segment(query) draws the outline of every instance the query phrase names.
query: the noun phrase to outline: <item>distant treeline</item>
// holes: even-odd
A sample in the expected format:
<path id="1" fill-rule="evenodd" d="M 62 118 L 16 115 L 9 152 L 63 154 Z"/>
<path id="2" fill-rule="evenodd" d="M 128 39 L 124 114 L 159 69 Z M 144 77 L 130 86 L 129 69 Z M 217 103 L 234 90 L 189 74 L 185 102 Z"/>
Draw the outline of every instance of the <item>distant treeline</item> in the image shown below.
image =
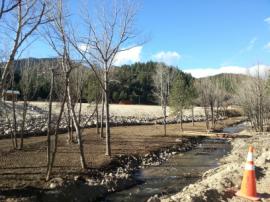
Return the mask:
<path id="1" fill-rule="evenodd" d="M 112 78 L 113 78 L 110 84 L 110 98 L 112 102 L 117 103 L 126 100 L 134 104 L 158 104 L 159 100 L 156 95 L 154 81 L 154 76 L 157 70 L 157 64 L 159 63 L 153 62 L 149 62 L 145 63 L 137 63 L 130 65 L 124 65 L 120 67 L 116 67 L 113 72 Z M 170 70 L 170 71 L 174 72 L 174 75 L 179 74 L 190 79 L 193 79 L 190 75 L 183 72 L 177 68 L 172 66 L 167 66 Z"/>
<path id="2" fill-rule="evenodd" d="M 155 87 L 153 77 L 156 72 L 158 63 L 150 61 L 145 63 L 137 63 L 129 65 L 125 65 L 118 67 L 114 67 L 110 73 L 111 75 L 109 85 L 109 98 L 111 103 L 120 103 L 145 104 L 158 104 L 159 100 L 155 93 Z M 54 58 L 45 58 L 41 59 L 31 58 L 18 60 L 14 64 L 14 82 L 13 89 L 21 91 L 25 88 L 22 77 L 26 75 L 29 82 L 28 86 L 29 90 L 29 94 L 28 96 L 30 100 L 45 100 L 48 98 L 50 87 L 50 68 L 58 65 L 58 59 Z M 83 70 L 84 81 L 83 85 L 85 86 L 82 98 L 83 102 L 95 100 L 93 93 L 98 88 L 96 79 L 91 70 L 86 67 L 79 65 Z M 242 76 L 241 75 L 225 74 L 221 74 L 210 78 L 214 80 L 217 80 L 222 83 L 228 92 L 234 93 L 237 83 Z M 173 66 L 165 66 L 175 75 L 179 74 L 188 81 L 188 80 L 195 79 L 190 75 Z M 58 100 L 58 92 L 54 92 L 54 100 Z M 74 75 L 74 86 L 76 83 L 76 79 L 79 80 L 83 78 L 77 78 Z M 35 77 L 31 84 L 31 77 Z M 56 80 L 56 84 L 61 81 Z M 170 85 L 174 85 L 172 81 Z M 77 91 L 75 87 L 73 91 Z"/>
<path id="3" fill-rule="evenodd" d="M 115 67 L 111 72 L 111 79 L 109 85 L 109 98 L 111 103 L 117 103 L 121 102 L 125 103 L 142 104 L 157 104 L 158 100 L 154 94 L 154 88 L 153 75 L 155 75 L 157 63 L 155 62 L 148 62 L 146 63 L 137 63 L 129 65 L 124 65 L 120 67 Z M 30 93 L 29 99 L 34 100 L 45 100 L 48 98 L 50 87 L 50 68 L 58 65 L 58 60 L 54 58 L 37 59 L 35 58 L 29 58 L 27 59 L 17 60 L 14 64 L 14 81 L 15 83 L 13 89 L 22 91 L 24 87 L 22 84 L 22 77 L 28 70 L 28 77 L 39 77 L 32 80 L 36 81 L 30 85 Z M 98 82 L 93 82 L 96 78 L 92 75 L 92 71 L 86 67 L 84 67 L 84 72 L 89 75 L 89 79 L 84 79 L 86 80 L 84 85 L 88 87 L 84 91 L 82 99 L 84 102 L 89 100 L 88 96 L 92 93 L 84 92 L 88 90 L 90 91 L 95 89 Z M 185 73 L 175 67 L 168 66 L 171 70 L 181 74 L 186 75 Z M 54 99 L 57 100 L 57 94 L 54 92 Z M 92 87 L 88 85 L 94 85 Z"/>

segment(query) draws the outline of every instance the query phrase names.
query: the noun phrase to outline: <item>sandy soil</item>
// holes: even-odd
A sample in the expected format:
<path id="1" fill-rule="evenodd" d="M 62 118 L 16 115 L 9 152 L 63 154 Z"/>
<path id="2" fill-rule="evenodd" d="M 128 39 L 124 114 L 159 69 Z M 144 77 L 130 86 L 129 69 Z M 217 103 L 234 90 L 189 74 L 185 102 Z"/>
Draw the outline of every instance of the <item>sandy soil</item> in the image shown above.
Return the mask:
<path id="1" fill-rule="evenodd" d="M 0 141 L 0 189 L 20 188 L 28 186 L 40 187 L 44 187 L 44 175 L 46 168 L 46 137 L 42 136 L 38 137 L 30 137 L 25 139 L 25 146 L 23 150 L 11 150 L 11 143 L 9 139 L 4 139 Z M 123 154 L 133 154 L 137 153 L 144 154 L 162 147 L 164 147 L 176 144 L 176 139 L 180 137 L 184 134 L 179 131 L 179 125 L 175 124 L 168 125 L 166 138 L 163 135 L 163 125 L 134 126 L 122 127 L 114 127 L 111 129 L 112 133 L 112 155 Z M 53 171 L 54 177 L 60 176 L 64 178 L 71 178 L 81 173 L 79 159 L 78 144 L 68 144 L 66 140 L 67 136 L 66 134 L 59 135 L 59 146 L 54 170 Z M 106 164 L 111 160 L 105 156 L 105 140 L 100 138 L 96 133 L 94 128 L 90 129 L 85 129 L 83 133 L 84 151 L 88 167 L 93 168 L 98 168 Z M 197 131 L 196 136 L 197 134 L 206 135 L 205 122 L 196 122 L 195 127 L 190 123 L 184 123 L 184 131 Z M 226 120 L 223 124 L 219 123 L 218 127 L 223 127 L 228 124 L 231 124 L 240 119 L 234 118 Z"/>
<path id="2" fill-rule="evenodd" d="M 262 201 L 270 201 L 270 150 L 269 146 L 270 140 L 270 133 L 254 133 L 249 130 L 245 130 L 238 134 L 238 138 L 234 139 L 232 143 L 233 148 L 230 154 L 221 160 L 221 165 L 217 168 L 207 171 L 204 175 L 202 180 L 186 187 L 180 192 L 172 196 L 163 198 L 161 201 L 165 202 L 172 201 L 194 202 L 201 201 L 218 201 L 241 202 L 245 202 L 250 201 L 234 196 L 235 192 L 239 190 L 241 184 L 245 162 L 249 145 L 253 145 L 255 148 L 255 157 L 254 161 L 256 166 L 257 192 L 262 198 Z"/>

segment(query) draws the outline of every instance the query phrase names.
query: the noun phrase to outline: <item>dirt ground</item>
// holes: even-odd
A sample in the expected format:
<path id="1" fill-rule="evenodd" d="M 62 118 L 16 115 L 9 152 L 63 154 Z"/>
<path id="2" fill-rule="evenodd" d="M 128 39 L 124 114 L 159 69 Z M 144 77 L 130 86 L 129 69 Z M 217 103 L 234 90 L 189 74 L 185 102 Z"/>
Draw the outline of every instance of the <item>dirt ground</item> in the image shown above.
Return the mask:
<path id="1" fill-rule="evenodd" d="M 4 139 L 0 140 L 0 190 L 9 189 L 19 189 L 28 186 L 38 187 L 41 188 L 45 186 L 44 181 L 46 166 L 46 136 L 41 136 L 37 137 L 30 137 L 25 139 L 25 145 L 23 150 L 11 150 L 11 141 L 8 139 Z M 176 124 L 172 124 L 167 126 L 167 136 L 163 136 L 163 126 L 160 125 L 115 127 L 111 128 L 112 146 L 112 155 L 123 154 L 133 154 L 135 153 L 144 154 L 162 147 L 164 147 L 176 144 L 175 140 L 185 134 L 179 131 L 180 126 Z M 76 144 L 68 144 L 66 140 L 67 138 L 67 134 L 61 134 L 59 137 L 59 145 L 54 169 L 53 170 L 53 177 L 73 178 L 76 175 L 81 174 L 82 170 L 80 169 L 78 145 Z M 84 129 L 83 135 L 84 149 L 87 165 L 90 168 L 97 168 L 111 161 L 110 159 L 104 155 L 105 151 L 105 140 L 100 138 L 96 133 L 95 128 Z M 184 131 L 195 131 L 197 135 L 206 135 L 205 122 L 197 122 L 193 127 L 191 123 L 184 123 Z M 217 125 L 217 127 L 223 127 L 226 125 L 239 121 L 239 118 L 231 118 Z"/>
<path id="2" fill-rule="evenodd" d="M 257 194 L 261 197 L 261 201 L 265 201 L 270 202 L 270 133 L 256 133 L 250 130 L 244 130 L 238 134 L 238 138 L 234 139 L 232 143 L 233 148 L 229 155 L 223 158 L 220 166 L 205 173 L 202 180 L 194 184 L 192 184 L 186 187 L 180 192 L 172 196 L 163 198 L 161 201 L 166 202 L 179 201 L 183 202 L 212 201 L 245 202 L 250 201 L 236 196 L 234 195 L 240 188 L 249 145 L 253 145 L 255 149 L 254 158 L 255 168 L 257 183 Z"/>

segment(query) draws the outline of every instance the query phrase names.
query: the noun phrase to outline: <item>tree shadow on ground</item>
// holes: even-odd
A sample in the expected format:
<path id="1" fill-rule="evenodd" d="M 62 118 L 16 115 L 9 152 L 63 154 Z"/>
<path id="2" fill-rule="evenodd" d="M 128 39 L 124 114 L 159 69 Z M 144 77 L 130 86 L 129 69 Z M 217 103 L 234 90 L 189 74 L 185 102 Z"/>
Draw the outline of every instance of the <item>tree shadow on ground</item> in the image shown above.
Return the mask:
<path id="1" fill-rule="evenodd" d="M 3 195 L 1 196 L 10 197 L 18 197 L 16 198 L 25 197 L 29 197 L 31 196 L 40 194 L 41 192 L 45 190 L 45 189 L 36 188 L 31 186 L 28 186 L 23 188 L 17 189 L 12 189 L 4 190 L 0 190 L 0 196 Z"/>

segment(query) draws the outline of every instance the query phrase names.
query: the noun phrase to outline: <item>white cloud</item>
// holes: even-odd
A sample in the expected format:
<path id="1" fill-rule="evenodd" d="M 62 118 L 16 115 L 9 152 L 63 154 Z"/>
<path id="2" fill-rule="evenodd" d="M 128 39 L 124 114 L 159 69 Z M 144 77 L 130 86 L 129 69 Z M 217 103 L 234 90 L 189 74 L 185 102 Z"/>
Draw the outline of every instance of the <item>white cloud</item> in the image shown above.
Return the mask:
<path id="1" fill-rule="evenodd" d="M 114 65 L 119 66 L 125 64 L 129 64 L 133 63 L 138 62 L 141 60 L 141 53 L 143 46 L 138 46 L 133 48 L 132 48 L 125 51 L 119 52 L 116 56 L 114 63 Z"/>
<path id="2" fill-rule="evenodd" d="M 224 66 L 217 68 L 205 68 L 189 69 L 183 70 L 184 72 L 191 73 L 192 76 L 198 78 L 209 76 L 212 76 L 218 74 L 225 73 L 244 74 L 252 75 L 256 75 L 258 71 L 258 66 L 256 65 L 250 67 L 232 66 Z M 259 65 L 259 70 L 260 74 L 262 75 L 269 71 L 270 70 L 270 66 L 266 65 Z"/>
<path id="3" fill-rule="evenodd" d="M 78 47 L 80 50 L 80 51 L 84 51 L 88 50 L 89 46 L 87 44 L 81 43 L 80 43 Z"/>
<path id="4" fill-rule="evenodd" d="M 257 40 L 257 38 L 255 37 L 250 40 L 248 45 L 245 50 L 247 51 L 251 51 L 253 48 Z"/>
<path id="5" fill-rule="evenodd" d="M 166 52 L 162 51 L 160 52 L 156 53 L 158 54 L 153 55 L 153 59 L 156 61 L 161 62 L 163 62 L 169 65 L 178 65 L 179 60 L 181 59 L 181 55 L 178 53 L 174 51 L 168 51 Z"/>
<path id="6" fill-rule="evenodd" d="M 264 23 L 265 22 L 269 24 L 270 24 L 270 17 L 268 17 L 264 19 Z"/>
<path id="7" fill-rule="evenodd" d="M 141 53 L 143 46 L 137 46 L 130 49 L 124 48 L 122 49 L 127 49 L 127 50 L 119 52 L 116 56 L 114 60 L 114 65 L 119 66 L 126 64 L 130 64 L 132 63 L 139 62 L 141 59 Z M 81 44 L 80 43 L 79 48 L 81 51 L 86 51 L 89 47 L 85 44 Z M 89 51 L 91 51 L 90 49 Z"/>
<path id="8" fill-rule="evenodd" d="M 270 42 L 269 42 L 263 47 L 266 49 L 270 49 Z"/>

